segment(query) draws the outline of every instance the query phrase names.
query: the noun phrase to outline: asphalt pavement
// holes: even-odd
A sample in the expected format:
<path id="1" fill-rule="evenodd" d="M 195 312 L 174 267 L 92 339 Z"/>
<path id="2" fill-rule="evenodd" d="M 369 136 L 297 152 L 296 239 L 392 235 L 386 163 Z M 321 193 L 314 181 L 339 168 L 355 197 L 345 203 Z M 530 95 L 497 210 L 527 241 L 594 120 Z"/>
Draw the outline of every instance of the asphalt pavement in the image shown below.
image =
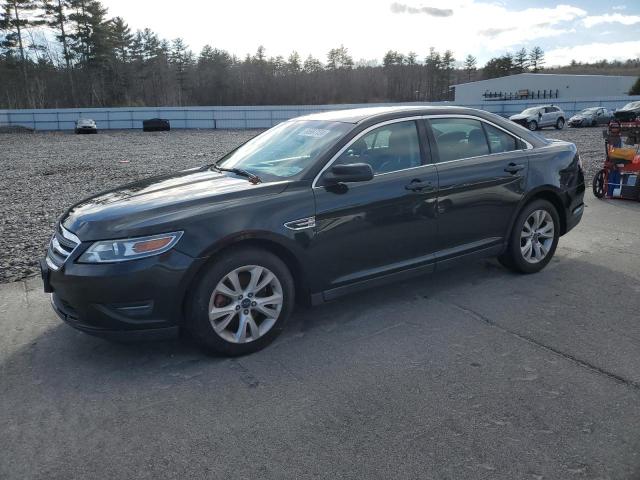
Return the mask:
<path id="1" fill-rule="evenodd" d="M 63 325 L 53 313 L 37 278 L 0 286 L 0 479 L 144 478 L 273 479 L 332 478 L 379 479 L 640 479 L 640 203 L 596 200 L 589 193 L 583 223 L 562 239 L 554 260 L 541 274 L 525 276 L 510 273 L 490 259 L 387 287 L 378 288 L 310 310 L 298 309 L 284 334 L 267 350 L 239 359 L 212 358 L 185 341 L 118 344 L 85 335 Z"/>

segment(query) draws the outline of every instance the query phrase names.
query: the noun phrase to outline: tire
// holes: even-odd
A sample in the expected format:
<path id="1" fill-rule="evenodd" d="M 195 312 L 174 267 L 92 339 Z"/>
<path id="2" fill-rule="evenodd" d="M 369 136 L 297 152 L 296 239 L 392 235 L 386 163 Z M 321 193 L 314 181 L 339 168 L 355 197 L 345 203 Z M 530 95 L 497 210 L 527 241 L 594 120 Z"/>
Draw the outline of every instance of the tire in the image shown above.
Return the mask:
<path id="1" fill-rule="evenodd" d="M 598 125 L 596 120 L 594 120 L 596 119 L 592 120 L 591 125 L 591 127 L 596 127 Z"/>
<path id="2" fill-rule="evenodd" d="M 592 182 L 592 188 L 594 196 L 599 199 L 603 198 L 606 194 L 606 172 L 603 168 L 594 175 Z"/>
<path id="3" fill-rule="evenodd" d="M 187 329 L 193 338 L 209 352 L 227 356 L 241 356 L 258 351 L 270 344 L 282 331 L 294 307 L 295 291 L 293 278 L 285 263 L 272 253 L 262 249 L 241 247 L 229 249 L 216 258 L 198 280 L 195 290 L 188 301 L 186 323 Z M 251 281 L 254 277 L 258 287 L 270 278 L 269 273 L 274 278 L 259 290 L 251 290 Z M 280 295 L 280 304 L 265 302 L 262 307 L 258 304 L 261 299 L 277 299 Z M 231 281 L 231 277 L 238 281 L 235 288 Z M 263 311 L 271 312 L 269 318 Z M 226 295 L 222 291 L 235 294 Z"/>
<path id="4" fill-rule="evenodd" d="M 560 117 L 562 118 L 558 118 L 555 127 L 557 130 L 561 130 L 563 129 L 565 125 L 565 121 L 564 118 Z"/>
<path id="5" fill-rule="evenodd" d="M 550 202 L 541 199 L 532 201 L 523 208 L 516 220 L 509 238 L 507 250 L 497 258 L 504 266 L 514 271 L 527 274 L 539 272 L 550 262 L 556 250 L 559 238 L 560 228 L 559 216 L 557 210 Z M 529 259 L 523 252 L 528 241 L 531 245 L 529 249 Z M 531 231 L 531 236 L 527 238 L 522 235 Z M 541 221 L 536 229 L 536 217 Z M 553 232 L 547 227 L 552 224 Z M 535 242 L 538 242 L 538 247 L 534 248 Z M 524 225 L 528 225 L 528 230 Z M 544 235 L 539 233 L 544 231 Z"/>
<path id="6" fill-rule="evenodd" d="M 528 129 L 531 131 L 536 131 L 538 128 L 538 124 L 534 119 L 527 124 Z"/>

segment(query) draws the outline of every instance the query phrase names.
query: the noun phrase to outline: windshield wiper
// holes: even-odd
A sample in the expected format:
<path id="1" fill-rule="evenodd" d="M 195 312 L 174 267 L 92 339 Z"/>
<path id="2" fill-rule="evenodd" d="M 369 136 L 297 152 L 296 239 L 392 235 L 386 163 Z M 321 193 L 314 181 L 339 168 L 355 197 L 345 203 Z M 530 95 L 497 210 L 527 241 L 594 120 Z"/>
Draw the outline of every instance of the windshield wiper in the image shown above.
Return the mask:
<path id="1" fill-rule="evenodd" d="M 214 163 L 212 166 L 212 168 L 220 172 L 229 172 L 247 178 L 250 182 L 254 184 L 261 183 L 262 181 L 260 177 L 254 174 L 242 169 L 236 168 L 229 168 L 221 167 Z"/>

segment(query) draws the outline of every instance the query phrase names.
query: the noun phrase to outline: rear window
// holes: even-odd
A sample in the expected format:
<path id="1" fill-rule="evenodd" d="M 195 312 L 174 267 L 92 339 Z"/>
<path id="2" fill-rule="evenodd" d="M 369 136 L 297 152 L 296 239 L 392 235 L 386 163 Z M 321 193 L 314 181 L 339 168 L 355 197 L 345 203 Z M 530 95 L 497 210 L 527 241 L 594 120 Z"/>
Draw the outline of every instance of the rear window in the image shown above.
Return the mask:
<path id="1" fill-rule="evenodd" d="M 441 162 L 486 155 L 490 154 L 488 142 L 481 124 L 478 120 L 459 118 L 442 118 L 430 120 L 439 154 L 439 158 Z"/>
<path id="2" fill-rule="evenodd" d="M 520 149 L 519 143 L 517 139 L 511 135 L 491 125 L 484 123 L 484 127 L 488 138 L 491 153 L 499 153 L 512 151 Z"/>

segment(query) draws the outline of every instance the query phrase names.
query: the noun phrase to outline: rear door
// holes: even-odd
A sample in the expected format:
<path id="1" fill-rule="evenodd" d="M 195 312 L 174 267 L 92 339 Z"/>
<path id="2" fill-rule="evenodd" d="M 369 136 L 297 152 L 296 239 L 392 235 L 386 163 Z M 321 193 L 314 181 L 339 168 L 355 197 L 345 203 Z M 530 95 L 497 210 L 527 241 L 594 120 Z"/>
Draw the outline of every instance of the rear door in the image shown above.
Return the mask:
<path id="1" fill-rule="evenodd" d="M 544 127 L 554 125 L 555 123 L 555 115 L 553 107 L 544 107 L 542 116 L 540 124 L 541 128 L 543 125 Z"/>
<path id="2" fill-rule="evenodd" d="M 314 286 L 315 291 L 336 289 L 355 282 L 367 280 L 413 267 L 429 267 L 433 262 L 433 254 L 436 248 L 436 221 L 435 208 L 438 182 L 436 170 L 424 145 L 426 135 L 423 123 L 406 119 L 383 123 L 367 129 L 346 146 L 333 163 L 329 162 L 327 169 L 333 164 L 366 163 L 371 165 L 374 175 L 372 181 L 341 184 L 337 186 L 323 186 L 321 173 L 313 189 L 316 202 L 316 235 L 310 248 L 313 253 L 310 257 L 314 263 L 315 278 L 320 283 Z"/>
<path id="3" fill-rule="evenodd" d="M 437 204 L 438 220 L 438 259 L 447 259 L 465 253 L 501 246 L 507 233 L 511 219 L 525 192 L 528 161 L 525 142 L 497 126 L 476 118 L 438 116 L 427 119 L 439 180 L 439 187 Z"/>

